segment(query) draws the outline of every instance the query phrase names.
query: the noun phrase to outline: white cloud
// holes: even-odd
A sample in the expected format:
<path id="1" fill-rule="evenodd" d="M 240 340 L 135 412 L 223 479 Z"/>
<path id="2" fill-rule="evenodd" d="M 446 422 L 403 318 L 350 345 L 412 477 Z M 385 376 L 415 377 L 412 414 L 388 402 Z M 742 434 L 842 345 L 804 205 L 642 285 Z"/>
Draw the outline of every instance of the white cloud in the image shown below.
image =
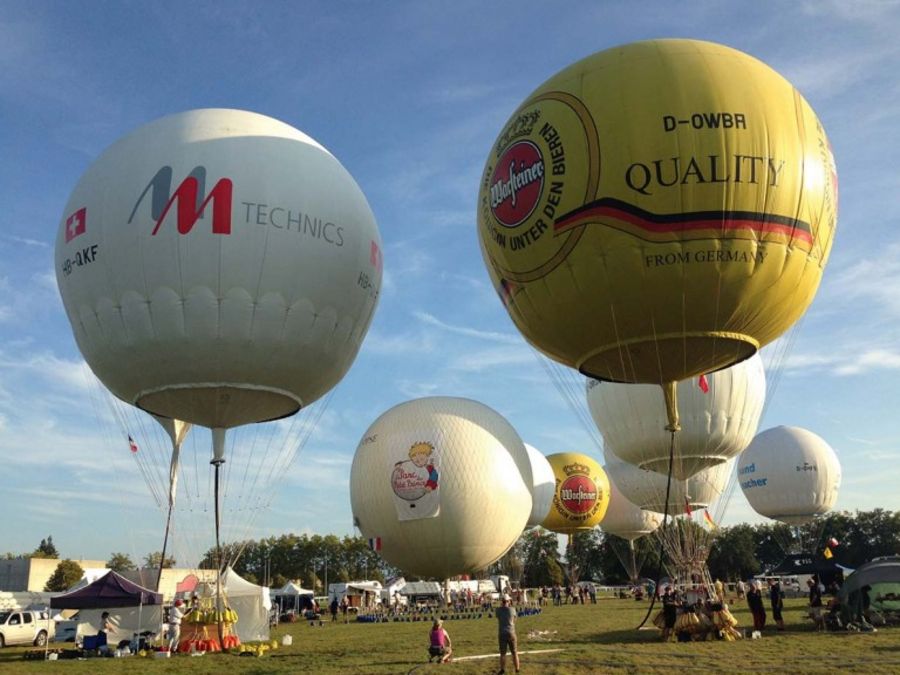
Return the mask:
<path id="1" fill-rule="evenodd" d="M 858 345 L 852 344 L 829 349 L 827 353 L 798 353 L 787 356 L 781 365 L 785 372 L 812 376 L 826 371 L 838 376 L 854 376 L 876 371 L 895 370 L 900 369 L 900 351 L 887 348 L 871 348 L 861 351 Z"/>
<path id="2" fill-rule="evenodd" d="M 444 331 L 481 340 L 493 342 L 498 342 L 509 345 L 520 346 L 524 345 L 524 340 L 518 335 L 480 330 L 463 326 L 457 326 L 445 323 L 427 312 L 417 311 L 413 313 L 419 320 L 427 325 L 436 327 Z"/>
<path id="3" fill-rule="evenodd" d="M 531 348 L 523 343 L 519 345 L 504 347 L 498 347 L 469 351 L 450 360 L 449 368 L 467 372 L 479 372 L 491 369 L 519 365 L 531 366 L 536 369 L 537 365 Z"/>
<path id="4" fill-rule="evenodd" d="M 49 243 L 44 241 L 21 237 L 13 235 L 7 235 L 2 238 L 13 242 L 35 247 L 45 248 L 49 248 Z"/>

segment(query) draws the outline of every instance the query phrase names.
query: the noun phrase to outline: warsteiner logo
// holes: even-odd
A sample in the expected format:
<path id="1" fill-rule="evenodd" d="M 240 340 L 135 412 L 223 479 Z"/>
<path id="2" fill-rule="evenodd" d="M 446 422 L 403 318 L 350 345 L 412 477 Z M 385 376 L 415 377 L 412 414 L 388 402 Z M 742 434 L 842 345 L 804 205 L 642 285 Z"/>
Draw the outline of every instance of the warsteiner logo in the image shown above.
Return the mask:
<path id="1" fill-rule="evenodd" d="M 490 207 L 495 218 L 506 227 L 516 227 L 531 215 L 539 203 L 544 183 L 544 162 L 540 149 L 532 142 L 524 140 L 510 145 L 500 158 L 490 181 Z"/>
<path id="2" fill-rule="evenodd" d="M 590 469 L 582 464 L 576 463 L 562 467 L 567 477 L 561 481 L 557 481 L 558 485 L 557 492 L 554 498 L 554 504 L 559 513 L 569 521 L 578 522 L 586 520 L 592 517 L 600 507 L 602 494 L 590 474 Z"/>
<path id="3" fill-rule="evenodd" d="M 130 224 L 145 196 L 150 192 L 151 196 L 151 215 L 156 223 L 151 235 L 156 235 L 166 218 L 172 206 L 177 203 L 176 216 L 178 234 L 188 234 L 199 219 L 203 218 L 206 207 L 212 201 L 212 234 L 231 234 L 232 199 L 233 183 L 229 178 L 221 178 L 205 196 L 206 170 L 205 166 L 198 166 L 171 192 L 173 169 L 169 166 L 163 166 L 150 181 L 138 198 L 128 220 Z"/>
<path id="4" fill-rule="evenodd" d="M 598 493 L 595 485 L 589 476 L 575 475 L 567 478 L 560 486 L 560 500 L 566 510 L 574 514 L 582 514 L 589 511 L 597 503 Z"/>

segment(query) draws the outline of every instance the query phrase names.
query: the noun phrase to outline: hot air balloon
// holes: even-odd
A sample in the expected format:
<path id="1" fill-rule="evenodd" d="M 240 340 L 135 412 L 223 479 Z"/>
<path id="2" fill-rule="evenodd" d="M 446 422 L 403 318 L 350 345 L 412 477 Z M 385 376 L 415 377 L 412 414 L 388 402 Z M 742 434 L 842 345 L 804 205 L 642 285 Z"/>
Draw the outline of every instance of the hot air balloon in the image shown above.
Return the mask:
<path id="1" fill-rule="evenodd" d="M 652 471 L 641 469 L 625 462 L 618 461 L 610 454 L 605 468 L 611 480 L 628 500 L 643 510 L 679 515 L 707 508 L 716 501 L 725 493 L 734 465 L 734 460 L 704 470 L 685 480 L 672 480 L 669 490 L 668 510 L 666 506 L 667 476 Z"/>
<path id="2" fill-rule="evenodd" d="M 501 557 L 516 542 L 528 520 L 532 509 L 531 489 L 533 482 L 527 449 L 513 427 L 495 411 L 480 403 L 463 398 L 429 397 L 401 403 L 381 415 L 364 434 L 354 456 L 350 479 L 351 505 L 355 523 L 365 537 L 378 541 L 383 559 L 407 573 L 441 579 L 486 568 Z"/>
<path id="3" fill-rule="evenodd" d="M 555 490 L 552 506 L 542 525 L 545 529 L 564 534 L 571 534 L 581 531 L 590 531 L 600 523 L 606 512 L 609 502 L 609 481 L 602 467 L 592 458 L 582 453 L 558 453 L 546 457 L 555 474 Z"/>
<path id="4" fill-rule="evenodd" d="M 736 456 L 746 448 L 755 435 L 764 406 L 766 385 L 761 357 L 757 355 L 729 368 L 707 375 L 699 383 L 696 378 L 678 383 L 678 410 L 681 427 L 672 468 L 673 477 L 683 480 L 706 468 L 722 463 Z M 661 390 L 654 386 L 605 383 L 590 379 L 587 386 L 588 407 L 603 437 L 605 448 L 626 462 L 665 474 L 668 470 L 670 451 L 670 435 L 665 431 L 666 417 Z"/>
<path id="5" fill-rule="evenodd" d="M 791 525 L 805 524 L 829 511 L 835 505 L 841 481 L 841 468 L 836 453 L 826 441 L 813 432 L 797 427 L 779 426 L 760 432 L 738 460 L 738 478 L 743 493 L 754 510 L 761 515 Z"/>
<path id="6" fill-rule="evenodd" d="M 371 321 L 381 282 L 381 243 L 374 217 L 359 187 L 337 159 L 313 139 L 283 122 L 247 111 L 210 109 L 179 113 L 149 123 L 113 144 L 86 170 L 71 194 L 59 227 L 55 257 L 58 287 L 79 348 L 92 371 L 118 398 L 155 415 L 211 428 L 217 489 L 219 466 L 225 459 L 225 429 L 290 416 L 326 394 L 348 371 Z M 216 496 L 216 523 L 219 530 L 219 500 Z"/>
<path id="7" fill-rule="evenodd" d="M 616 486 L 614 481 L 610 478 L 610 499 L 606 514 L 600 524 L 600 528 L 607 534 L 606 542 L 616 555 L 628 576 L 629 581 L 633 584 L 637 584 L 647 555 L 650 549 L 649 545 L 636 546 L 635 542 L 657 530 L 663 521 L 663 515 L 641 509 L 626 498 Z M 604 467 L 609 477 L 609 471 Z"/>
<path id="8" fill-rule="evenodd" d="M 629 500 L 625 496 L 617 487 L 614 480 L 610 478 L 610 495 L 609 504 L 605 515 L 600 523 L 600 527 L 603 531 L 626 540 L 631 541 L 652 533 L 659 527 L 662 521 L 662 514 L 642 509 Z M 608 476 L 612 475 L 608 468 L 604 467 Z"/>
<path id="9" fill-rule="evenodd" d="M 546 457 L 555 474 L 555 490 L 551 508 L 542 525 L 545 529 L 568 535 L 566 559 L 567 576 L 570 584 L 577 583 L 579 576 L 576 537 L 577 533 L 591 533 L 606 514 L 610 496 L 609 481 L 601 466 L 590 456 L 579 453 L 558 453 Z"/>
<path id="10" fill-rule="evenodd" d="M 698 472 L 686 480 L 668 480 L 667 476 L 653 471 L 645 470 L 618 460 L 612 454 L 608 454 L 605 468 L 611 480 L 628 500 L 638 507 L 670 516 L 653 534 L 666 554 L 666 565 L 671 577 L 681 583 L 691 583 L 701 578 L 711 586 L 706 563 L 712 542 L 718 534 L 718 527 L 729 501 L 730 478 L 734 471 L 734 459 Z"/>
<path id="11" fill-rule="evenodd" d="M 381 275 L 380 240 L 374 218 L 360 189 L 334 156 L 302 132 L 269 117 L 245 111 L 209 109 L 176 114 L 145 125 L 108 148 L 85 172 L 69 199 L 57 236 L 56 265 L 59 289 L 80 350 L 99 379 L 119 398 L 157 415 L 217 429 L 284 417 L 315 401 L 339 381 L 353 361 L 373 316 Z M 217 453 L 225 443 L 218 433 Z"/>
<path id="12" fill-rule="evenodd" d="M 740 362 L 783 333 L 804 313 L 814 296 L 831 249 L 837 214 L 837 182 L 835 165 L 823 127 L 806 101 L 781 75 L 753 57 L 721 45 L 693 40 L 669 39 L 633 43 L 599 52 L 571 65 L 536 89 L 503 126 L 485 164 L 478 200 L 478 232 L 485 264 L 507 310 L 524 337 L 542 353 L 595 379 L 665 386 L 669 429 L 678 430 L 674 383 Z"/>
<path id="13" fill-rule="evenodd" d="M 696 378 L 678 383 L 678 414 L 682 425 L 671 474 L 682 481 L 702 470 L 736 457 L 753 440 L 766 399 L 766 380 L 761 358 L 754 356 L 729 368 L 705 376 L 699 385 Z M 603 437 L 605 447 L 620 459 L 645 469 L 667 473 L 669 464 L 670 436 L 665 430 L 666 416 L 659 388 L 654 386 L 615 384 L 590 380 L 587 386 L 588 406 Z"/>
<path id="14" fill-rule="evenodd" d="M 555 479 L 554 472 L 545 455 L 532 446 L 526 443 L 525 445 L 530 463 L 532 478 L 531 494 L 532 498 L 532 511 L 525 528 L 532 528 L 541 525 L 547 516 L 552 505 L 555 492 Z"/>

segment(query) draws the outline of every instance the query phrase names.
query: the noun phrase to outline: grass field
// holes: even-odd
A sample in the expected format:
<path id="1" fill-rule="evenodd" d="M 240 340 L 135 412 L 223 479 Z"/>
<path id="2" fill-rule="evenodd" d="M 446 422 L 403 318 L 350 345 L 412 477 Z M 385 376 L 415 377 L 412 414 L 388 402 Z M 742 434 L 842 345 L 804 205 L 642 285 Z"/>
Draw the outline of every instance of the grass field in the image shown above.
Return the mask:
<path id="1" fill-rule="evenodd" d="M 668 673 L 703 671 L 814 673 L 900 673 L 900 628 L 886 628 L 874 633 L 814 633 L 805 615 L 804 600 L 788 600 L 785 615 L 788 630 L 781 634 L 767 628 L 761 640 L 661 644 L 657 630 L 635 630 L 649 604 L 627 600 L 601 599 L 597 605 L 549 607 L 540 615 L 518 619 L 519 651 L 558 649 L 563 651 L 522 655 L 522 673 L 560 674 L 605 672 Z M 294 643 L 257 658 L 228 655 L 182 656 L 166 660 L 143 658 L 75 660 L 52 662 L 22 660 L 26 648 L 7 648 L 0 652 L 0 672 L 96 674 L 125 672 L 197 674 L 240 673 L 346 673 L 485 674 L 498 672 L 498 658 L 462 660 L 440 666 L 426 664 L 429 623 L 327 624 L 322 627 L 311 627 L 306 623 L 282 625 L 272 632 L 277 639 L 290 632 Z M 468 620 L 448 620 L 444 624 L 452 638 L 455 658 L 496 654 L 496 621 L 484 618 Z M 749 612 L 742 606 L 731 607 L 742 629 L 750 624 Z M 548 641 L 527 637 L 531 631 L 552 631 Z M 508 658 L 507 672 L 513 672 Z"/>

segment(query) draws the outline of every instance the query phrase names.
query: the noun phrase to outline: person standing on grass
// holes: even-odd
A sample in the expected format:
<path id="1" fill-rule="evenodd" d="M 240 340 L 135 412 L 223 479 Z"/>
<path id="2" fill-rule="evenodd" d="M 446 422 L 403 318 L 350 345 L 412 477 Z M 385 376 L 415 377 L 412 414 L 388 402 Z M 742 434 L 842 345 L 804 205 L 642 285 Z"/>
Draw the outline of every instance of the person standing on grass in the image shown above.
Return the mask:
<path id="1" fill-rule="evenodd" d="M 330 610 L 331 618 L 332 622 L 336 622 L 338 613 L 339 605 L 336 595 L 334 595 L 330 604 Z"/>
<path id="2" fill-rule="evenodd" d="M 778 632 L 785 630 L 782 613 L 784 601 L 784 594 L 781 588 L 780 581 L 773 579 L 770 583 L 769 595 L 772 609 L 773 619 L 776 624 Z"/>
<path id="3" fill-rule="evenodd" d="M 761 585 L 758 580 L 754 580 L 751 584 L 746 594 L 747 603 L 753 617 L 754 629 L 761 632 L 765 626 L 766 620 L 766 615 L 761 590 Z"/>
<path id="4" fill-rule="evenodd" d="M 517 674 L 521 668 L 517 648 L 517 638 L 515 625 L 517 614 L 515 608 L 511 606 L 509 595 L 504 595 L 501 602 L 495 613 L 498 621 L 499 656 L 500 666 L 499 674 L 504 674 L 507 649 L 511 652 L 514 669 Z"/>
<path id="5" fill-rule="evenodd" d="M 662 598 L 663 613 L 664 623 L 662 635 L 662 639 L 665 643 L 669 640 L 673 632 L 677 617 L 677 610 L 679 603 L 679 599 L 676 593 L 672 587 L 668 586 L 663 589 L 664 592 Z"/>
<path id="6" fill-rule="evenodd" d="M 179 644 L 182 619 L 184 615 L 183 602 L 180 598 L 175 600 L 174 604 L 169 610 L 168 619 L 168 644 L 170 652 L 176 652 Z"/>
<path id="7" fill-rule="evenodd" d="M 823 611 L 822 592 L 819 585 L 817 575 L 812 575 L 814 576 L 806 582 L 809 588 L 809 601 L 810 611 L 809 615 L 812 619 L 816 630 L 821 631 L 825 629 L 825 623 L 823 615 Z"/>

